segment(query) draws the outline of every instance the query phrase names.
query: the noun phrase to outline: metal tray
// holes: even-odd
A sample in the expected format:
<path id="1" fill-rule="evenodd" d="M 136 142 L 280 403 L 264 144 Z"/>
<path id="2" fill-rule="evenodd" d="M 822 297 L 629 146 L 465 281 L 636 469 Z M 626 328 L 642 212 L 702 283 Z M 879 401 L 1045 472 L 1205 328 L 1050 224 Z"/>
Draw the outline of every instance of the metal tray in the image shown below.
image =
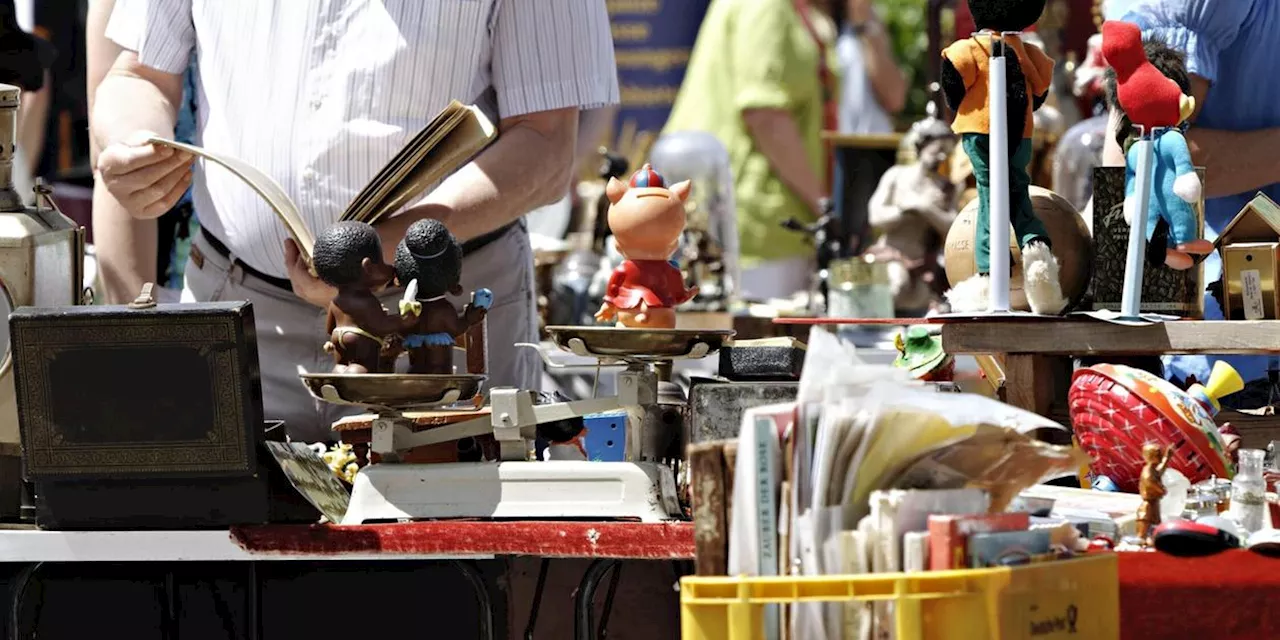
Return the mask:
<path id="1" fill-rule="evenodd" d="M 401 410 L 444 405 L 471 400 L 478 394 L 486 376 L 470 374 L 456 375 L 405 374 L 306 373 L 299 376 L 314 397 L 332 403 Z"/>
<path id="2" fill-rule="evenodd" d="M 638 329 L 611 327 L 572 326 L 550 326 L 546 329 L 552 340 L 561 348 L 581 356 L 640 361 L 647 361 L 698 358 L 719 350 L 735 333 L 731 330 L 673 329 Z M 705 351 L 698 345 L 705 345 Z"/>

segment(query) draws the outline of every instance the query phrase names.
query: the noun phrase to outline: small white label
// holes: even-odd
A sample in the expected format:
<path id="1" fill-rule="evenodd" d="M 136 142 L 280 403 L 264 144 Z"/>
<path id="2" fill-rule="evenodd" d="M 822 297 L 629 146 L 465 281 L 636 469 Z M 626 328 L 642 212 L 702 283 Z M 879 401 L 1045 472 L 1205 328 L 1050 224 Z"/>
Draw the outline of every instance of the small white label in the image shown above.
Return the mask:
<path id="1" fill-rule="evenodd" d="M 1242 270 L 1241 277 L 1244 316 L 1246 320 L 1257 320 L 1264 319 L 1266 315 L 1263 299 L 1260 270 Z"/>

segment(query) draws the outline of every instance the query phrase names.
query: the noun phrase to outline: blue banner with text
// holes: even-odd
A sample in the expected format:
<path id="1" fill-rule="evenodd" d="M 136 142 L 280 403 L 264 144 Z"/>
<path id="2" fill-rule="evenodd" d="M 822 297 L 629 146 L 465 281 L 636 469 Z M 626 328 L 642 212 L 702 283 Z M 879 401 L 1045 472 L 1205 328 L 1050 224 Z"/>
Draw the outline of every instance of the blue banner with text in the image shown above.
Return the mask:
<path id="1" fill-rule="evenodd" d="M 622 102 L 617 120 L 617 129 L 614 146 L 624 153 L 652 142 L 665 123 L 685 73 L 686 66 L 702 20 L 711 0 L 607 0 L 612 24 Z"/>

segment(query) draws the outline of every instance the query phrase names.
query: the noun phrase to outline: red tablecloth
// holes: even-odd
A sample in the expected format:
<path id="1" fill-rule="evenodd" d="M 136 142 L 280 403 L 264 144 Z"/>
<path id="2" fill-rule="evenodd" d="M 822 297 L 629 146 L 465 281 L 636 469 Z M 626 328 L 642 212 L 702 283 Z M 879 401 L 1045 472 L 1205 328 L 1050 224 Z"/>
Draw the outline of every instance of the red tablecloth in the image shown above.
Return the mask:
<path id="1" fill-rule="evenodd" d="M 663 560 L 693 558 L 692 523 L 683 522 L 650 524 L 639 523 L 443 521 L 342 527 L 289 525 L 236 528 L 232 533 L 237 543 L 250 551 L 266 553 L 302 553 L 313 554 L 378 553 L 436 555 L 514 555 L 552 557 L 606 557 Z M 1178 558 L 1159 553 L 1121 553 L 1119 559 L 1122 639 L 1128 640 L 1193 639 L 1197 640 L 1280 639 L 1280 560 L 1240 550 L 1202 558 Z"/>
<path id="2" fill-rule="evenodd" d="M 1280 559 L 1271 559 L 1241 549 L 1203 558 L 1178 558 L 1159 553 L 1121 553 L 1119 559 L 1122 635 L 1126 640 L 1190 639 L 1201 640 L 1267 639 L 1280 638 L 1280 566 Z"/>
<path id="3" fill-rule="evenodd" d="M 692 522 L 657 523 L 517 521 L 434 521 L 408 523 L 349 526 L 326 526 L 275 525 L 233 528 L 232 537 L 239 545 L 252 552 L 280 554 L 305 554 L 384 553 L 400 555 L 446 556 L 487 555 L 665 560 L 693 559 Z"/>

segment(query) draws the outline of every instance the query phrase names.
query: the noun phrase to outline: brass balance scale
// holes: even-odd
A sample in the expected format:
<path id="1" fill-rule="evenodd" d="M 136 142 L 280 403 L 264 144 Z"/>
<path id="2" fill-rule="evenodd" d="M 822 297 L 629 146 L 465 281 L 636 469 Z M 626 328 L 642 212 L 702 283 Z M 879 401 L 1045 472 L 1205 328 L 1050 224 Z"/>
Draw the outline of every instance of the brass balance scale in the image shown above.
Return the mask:
<path id="1" fill-rule="evenodd" d="M 485 375 L 341 374 L 302 374 L 302 380 L 314 397 L 326 402 L 363 407 L 373 411 L 371 449 L 382 461 L 363 468 L 355 479 L 350 506 L 341 524 L 440 518 L 559 519 L 569 518 L 626 519 L 654 522 L 681 517 L 674 472 L 646 442 L 646 414 L 658 401 L 659 370 L 676 360 L 700 359 L 720 349 L 734 333 L 728 330 L 657 330 L 602 327 L 552 326 L 546 330 L 557 347 L 605 365 L 626 365 L 618 378 L 618 396 L 535 405 L 533 392 L 511 388 L 491 389 L 489 415 L 417 432 L 407 412 L 458 406 L 466 402 L 474 411 Z M 539 425 L 620 410 L 626 411 L 626 462 L 531 459 Z M 405 454 L 415 448 L 490 435 L 498 442 L 499 461 L 420 464 L 401 462 Z"/>

